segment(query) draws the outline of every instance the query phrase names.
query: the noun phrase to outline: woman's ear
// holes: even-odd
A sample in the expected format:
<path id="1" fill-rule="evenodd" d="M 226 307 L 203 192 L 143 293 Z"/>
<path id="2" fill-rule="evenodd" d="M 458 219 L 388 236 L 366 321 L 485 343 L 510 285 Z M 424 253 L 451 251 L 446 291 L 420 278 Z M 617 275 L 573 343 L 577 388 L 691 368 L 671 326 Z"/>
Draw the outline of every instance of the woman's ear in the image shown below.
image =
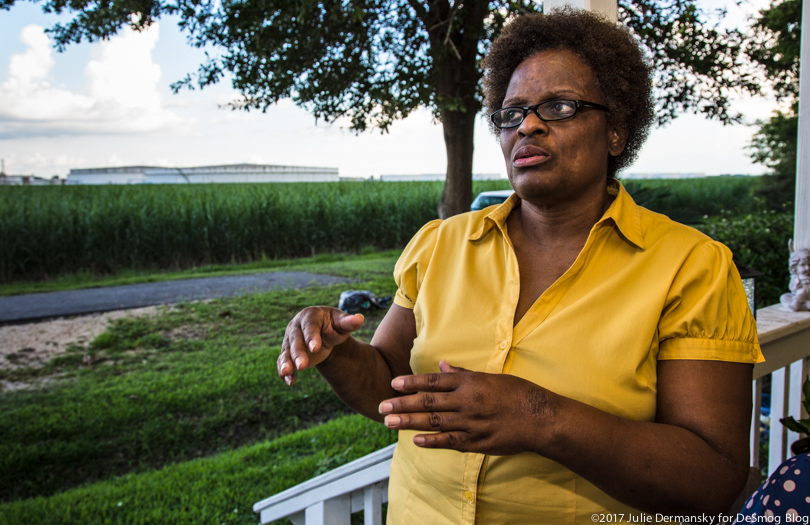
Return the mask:
<path id="1" fill-rule="evenodd" d="M 614 157 L 619 155 L 623 151 L 626 144 L 627 138 L 627 134 L 621 131 L 614 127 L 610 132 L 609 139 L 609 154 Z"/>

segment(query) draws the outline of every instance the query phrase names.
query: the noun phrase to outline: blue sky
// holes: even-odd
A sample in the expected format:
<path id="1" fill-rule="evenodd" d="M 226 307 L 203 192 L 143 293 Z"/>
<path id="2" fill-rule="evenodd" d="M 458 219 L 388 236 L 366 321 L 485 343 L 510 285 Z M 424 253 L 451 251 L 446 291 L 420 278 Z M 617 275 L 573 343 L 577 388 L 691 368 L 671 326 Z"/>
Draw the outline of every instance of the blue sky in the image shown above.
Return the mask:
<path id="1" fill-rule="evenodd" d="M 125 29 L 108 42 L 70 46 L 64 53 L 57 53 L 43 29 L 52 26 L 59 17 L 42 14 L 39 4 L 20 2 L 8 11 L 0 11 L 0 155 L 9 174 L 66 175 L 70 169 L 135 164 L 181 166 L 238 163 L 258 163 L 338 167 L 342 176 L 444 173 L 446 159 L 441 128 L 422 110 L 395 124 L 388 135 L 370 131 L 358 136 L 335 125 L 316 124 L 314 117 L 285 100 L 265 113 L 231 111 L 220 106 L 237 97 L 228 82 L 203 90 L 172 94 L 168 85 L 193 71 L 203 58 L 202 52 L 188 45 L 176 25 L 177 19 L 165 18 L 142 35 Z M 627 173 L 693 172 L 711 174 L 764 172 L 763 167 L 751 163 L 744 149 L 754 130 L 747 125 L 726 126 L 692 115 L 683 115 L 667 126 L 653 131 L 639 158 Z M 482 119 L 477 127 L 474 172 L 505 174 L 500 149 Z M 750 121 L 767 117 L 776 106 L 774 100 L 745 98 L 735 104 Z M 734 1 L 706 0 L 706 6 L 728 6 L 727 24 L 737 24 L 763 0 L 756 0 L 738 9 Z"/>

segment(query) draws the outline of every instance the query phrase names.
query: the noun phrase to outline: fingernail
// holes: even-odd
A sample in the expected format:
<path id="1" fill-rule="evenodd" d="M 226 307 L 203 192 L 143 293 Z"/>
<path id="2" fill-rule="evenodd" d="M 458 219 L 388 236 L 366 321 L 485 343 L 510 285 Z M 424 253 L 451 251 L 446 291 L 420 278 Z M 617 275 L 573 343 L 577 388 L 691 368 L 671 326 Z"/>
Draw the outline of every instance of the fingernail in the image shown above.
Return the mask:
<path id="1" fill-rule="evenodd" d="M 384 422 L 385 420 L 385 425 L 389 428 L 395 428 L 400 424 L 401 420 L 402 419 L 398 416 L 386 416 Z"/>
<path id="2" fill-rule="evenodd" d="M 303 362 L 303 358 L 301 357 L 299 357 L 295 359 L 296 368 L 300 370 Z"/>
<path id="3" fill-rule="evenodd" d="M 394 379 L 393 379 L 391 384 L 393 389 L 399 389 L 403 387 L 404 385 L 404 379 L 400 378 L 396 378 Z"/>
<path id="4" fill-rule="evenodd" d="M 414 436 L 413 440 L 414 444 L 418 445 L 422 445 L 425 443 L 425 439 L 424 436 L 420 435 L 416 435 L 418 436 Z"/>
<path id="5" fill-rule="evenodd" d="M 287 385 L 290 386 L 292 385 L 292 380 L 290 376 L 288 375 L 286 376 L 284 376 L 284 380 Z"/>
<path id="6" fill-rule="evenodd" d="M 315 350 L 316 343 L 314 340 L 310 340 L 308 346 L 311 352 Z"/>
<path id="7" fill-rule="evenodd" d="M 388 402 L 384 402 L 380 404 L 379 409 L 379 413 L 383 414 L 387 414 L 393 410 L 393 404 Z"/>

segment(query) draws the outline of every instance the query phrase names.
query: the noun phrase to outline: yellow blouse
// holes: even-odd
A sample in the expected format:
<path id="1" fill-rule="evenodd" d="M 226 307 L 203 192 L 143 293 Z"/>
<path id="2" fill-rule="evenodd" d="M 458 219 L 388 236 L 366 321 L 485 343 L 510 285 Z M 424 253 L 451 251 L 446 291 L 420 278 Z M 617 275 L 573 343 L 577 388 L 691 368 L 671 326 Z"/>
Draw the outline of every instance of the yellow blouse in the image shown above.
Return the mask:
<path id="1" fill-rule="evenodd" d="M 656 409 L 656 362 L 660 359 L 695 359 L 755 363 L 763 360 L 757 340 L 755 324 L 729 250 L 701 233 L 636 205 L 617 181 L 608 188 L 617 197 L 590 233 L 587 242 L 571 268 L 547 289 L 516 326 L 512 326 L 520 289 L 518 265 L 506 228 L 506 219 L 519 199 L 514 195 L 500 206 L 428 223 L 412 238 L 393 271 L 398 287 L 394 303 L 414 311 L 417 332 L 409 362 L 414 373 L 438 372 L 440 359 L 469 370 L 512 374 L 620 417 L 653 422 Z M 503 457 L 417 447 L 412 442 L 414 431 L 401 431 L 392 467 L 389 490 L 388 524 L 554 524 L 592 523 L 591 515 L 600 512 L 641 514 L 620 503 L 558 463 L 532 453 Z"/>

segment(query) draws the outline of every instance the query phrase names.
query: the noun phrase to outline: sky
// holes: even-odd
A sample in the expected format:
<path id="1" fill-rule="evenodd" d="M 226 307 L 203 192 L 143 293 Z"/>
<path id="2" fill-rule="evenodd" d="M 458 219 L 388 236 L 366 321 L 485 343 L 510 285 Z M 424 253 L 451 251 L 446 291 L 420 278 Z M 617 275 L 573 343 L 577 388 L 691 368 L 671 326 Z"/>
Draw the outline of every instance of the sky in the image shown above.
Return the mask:
<path id="1" fill-rule="evenodd" d="M 45 29 L 66 17 L 41 13 L 41 5 L 20 1 L 8 11 L 0 11 L 0 154 L 7 174 L 65 177 L 72 168 L 144 165 L 179 167 L 242 163 L 337 167 L 342 177 L 444 173 L 446 161 L 442 129 L 424 109 L 393 125 L 389 133 L 369 132 L 357 135 L 339 124 L 318 123 L 310 114 L 286 100 L 262 112 L 235 111 L 222 107 L 239 96 L 226 81 L 202 90 L 171 93 L 170 84 L 195 71 L 204 58 L 203 52 L 188 45 L 174 18 L 164 18 L 141 34 L 125 28 L 107 42 L 72 44 L 62 53 L 56 51 Z M 646 173 L 761 174 L 766 168 L 752 163 L 745 149 L 755 129 L 750 125 L 725 126 L 687 113 L 666 126 L 654 129 L 636 162 L 625 173 Z M 481 117 L 475 130 L 474 173 L 506 176 L 499 146 Z M 777 106 L 773 99 L 744 97 L 736 100 L 733 107 L 744 114 L 748 123 L 767 118 Z M 727 25 L 739 24 L 767 0 L 750 0 L 739 8 L 733 0 L 706 0 L 700 5 L 728 8 Z"/>

